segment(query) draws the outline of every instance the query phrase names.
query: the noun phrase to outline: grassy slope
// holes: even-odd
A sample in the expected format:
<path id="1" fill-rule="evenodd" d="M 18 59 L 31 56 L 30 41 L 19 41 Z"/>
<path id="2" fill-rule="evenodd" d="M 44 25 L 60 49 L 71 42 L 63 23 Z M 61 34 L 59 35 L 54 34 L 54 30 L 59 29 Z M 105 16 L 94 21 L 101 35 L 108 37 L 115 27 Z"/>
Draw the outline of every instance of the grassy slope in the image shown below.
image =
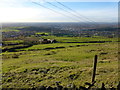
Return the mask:
<path id="1" fill-rule="evenodd" d="M 97 81 L 95 85 L 100 88 L 102 82 L 104 82 L 106 86 L 107 87 L 111 87 L 111 85 L 115 86 L 115 88 L 118 83 L 117 82 L 117 43 L 113 42 L 109 43 L 99 43 L 95 44 L 91 43 L 64 43 L 46 44 L 40 45 L 35 45 L 31 47 L 24 49 L 26 51 L 12 52 L 7 52 L 3 53 L 3 56 L 8 56 L 17 55 L 20 57 L 18 58 L 14 58 L 10 57 L 7 59 L 3 59 L 3 87 L 21 87 L 19 88 L 37 87 L 43 85 L 50 86 L 48 85 L 55 86 L 55 81 L 61 81 L 61 85 L 66 86 L 71 83 L 73 83 L 78 86 L 82 85 L 83 87 L 85 82 L 91 82 L 93 60 L 93 58 L 95 54 L 99 55 L 99 58 L 97 70 L 96 81 Z M 45 50 L 45 48 L 51 47 L 55 48 L 56 47 L 60 47 L 62 46 L 66 48 L 57 49 Z M 75 46 L 77 45 L 88 45 L 86 46 Z M 37 49 L 34 51 L 29 51 L 31 48 L 32 50 Z M 74 41 L 73 39 L 70 40 Z M 72 47 L 69 46 L 74 46 Z M 42 50 L 39 49 L 44 49 Z"/>
<path id="2" fill-rule="evenodd" d="M 114 38 L 100 37 L 101 36 L 95 37 L 63 37 L 49 36 L 43 36 L 43 38 L 50 39 L 55 39 L 60 42 L 82 42 L 95 41 L 117 41 L 118 39 L 119 38 Z"/>

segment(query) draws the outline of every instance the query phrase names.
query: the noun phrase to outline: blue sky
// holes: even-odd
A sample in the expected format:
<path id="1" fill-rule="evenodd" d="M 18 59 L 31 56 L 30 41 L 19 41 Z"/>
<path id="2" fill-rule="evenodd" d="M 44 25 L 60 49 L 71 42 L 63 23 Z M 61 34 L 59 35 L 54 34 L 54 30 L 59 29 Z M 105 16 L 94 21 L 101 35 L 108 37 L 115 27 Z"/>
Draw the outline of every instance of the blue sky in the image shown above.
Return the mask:
<path id="1" fill-rule="evenodd" d="M 70 8 L 76 12 L 78 13 L 76 14 L 59 4 L 53 0 L 53 1 L 49 3 L 51 3 L 63 9 L 59 9 L 47 3 L 46 1 L 42 0 L 1 0 L 0 7 L 0 11 L 2 11 L 2 13 L 0 15 L 0 22 L 85 22 L 89 21 L 102 22 L 117 22 L 118 12 L 118 2 L 79 2 L 74 0 L 74 3 L 73 1 L 69 2 L 61 2 L 60 0 L 56 0 L 58 1 Z M 43 7 L 39 6 L 42 5 L 48 8 L 50 8 L 55 11 L 52 11 Z M 39 3 L 40 5 L 35 4 L 31 2 L 33 1 Z M 76 17 L 77 16 L 79 17 Z"/>

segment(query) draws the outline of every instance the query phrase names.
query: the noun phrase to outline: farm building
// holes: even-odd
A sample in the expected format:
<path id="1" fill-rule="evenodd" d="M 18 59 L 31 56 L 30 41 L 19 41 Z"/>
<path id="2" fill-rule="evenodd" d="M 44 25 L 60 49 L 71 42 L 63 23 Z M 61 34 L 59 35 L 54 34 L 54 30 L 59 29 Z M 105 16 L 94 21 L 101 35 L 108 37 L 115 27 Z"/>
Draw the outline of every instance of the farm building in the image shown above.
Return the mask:
<path id="1" fill-rule="evenodd" d="M 58 42 L 54 39 L 40 39 L 40 41 L 39 39 L 40 43 L 45 44 L 51 43 L 55 43 Z"/>

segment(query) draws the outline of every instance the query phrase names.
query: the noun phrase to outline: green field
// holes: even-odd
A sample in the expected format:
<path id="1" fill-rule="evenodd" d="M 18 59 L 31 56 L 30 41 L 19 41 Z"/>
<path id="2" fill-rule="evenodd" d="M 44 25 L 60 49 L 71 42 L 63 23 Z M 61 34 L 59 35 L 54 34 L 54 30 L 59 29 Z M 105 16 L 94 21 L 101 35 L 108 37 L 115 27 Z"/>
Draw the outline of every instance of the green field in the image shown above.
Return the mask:
<path id="1" fill-rule="evenodd" d="M 77 87 L 85 85 L 85 81 L 91 83 L 92 72 L 93 68 L 93 64 L 94 56 L 98 55 L 97 71 L 96 76 L 96 82 L 94 87 L 101 87 L 102 83 L 105 83 L 105 87 L 108 88 L 112 87 L 117 87 L 118 83 L 118 73 L 117 75 L 118 69 L 118 47 L 117 38 L 93 37 L 95 38 L 83 37 L 62 37 L 48 36 L 44 36 L 44 38 L 56 39 L 59 43 L 46 44 L 42 44 L 34 45 L 30 47 L 21 49 L 16 49 L 17 52 L 7 52 L 7 51 L 2 53 L 3 61 L 3 84 L 2 84 L 4 88 L 29 88 L 43 86 L 41 85 L 55 87 L 55 82 L 60 81 L 62 86 L 66 87 L 67 85 L 71 84 L 75 84 Z M 80 42 L 84 42 L 87 41 L 111 41 L 113 42 L 97 43 L 78 43 Z M 66 43 L 68 42 L 72 42 L 70 43 Z M 72 43 L 73 42 L 77 42 L 76 43 Z M 21 42 L 23 41 L 18 41 Z"/>
<path id="2" fill-rule="evenodd" d="M 60 42 L 82 42 L 95 41 L 117 41 L 119 39 L 117 38 L 110 38 L 98 36 L 88 37 L 64 37 L 50 36 L 42 36 L 42 38 L 51 39 L 55 39 Z"/>

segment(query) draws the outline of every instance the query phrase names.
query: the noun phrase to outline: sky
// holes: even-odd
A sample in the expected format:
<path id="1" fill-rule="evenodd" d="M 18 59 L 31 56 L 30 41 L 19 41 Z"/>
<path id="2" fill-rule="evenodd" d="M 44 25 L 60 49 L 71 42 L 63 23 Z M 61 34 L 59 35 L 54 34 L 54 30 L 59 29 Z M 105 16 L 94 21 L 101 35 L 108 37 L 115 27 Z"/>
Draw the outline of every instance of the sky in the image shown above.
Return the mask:
<path id="1" fill-rule="evenodd" d="M 118 16 L 118 4 L 117 0 L 103 0 L 87 0 L 83 2 L 82 0 L 62 0 L 56 0 L 59 2 L 63 4 L 64 5 L 61 5 L 54 0 L 0 0 L 0 12 L 1 10 L 0 17 L 0 22 L 117 22 Z M 63 7 L 65 6 L 69 7 L 67 8 Z M 50 3 L 52 4 L 49 4 Z M 68 9 L 69 8 L 71 9 Z"/>

